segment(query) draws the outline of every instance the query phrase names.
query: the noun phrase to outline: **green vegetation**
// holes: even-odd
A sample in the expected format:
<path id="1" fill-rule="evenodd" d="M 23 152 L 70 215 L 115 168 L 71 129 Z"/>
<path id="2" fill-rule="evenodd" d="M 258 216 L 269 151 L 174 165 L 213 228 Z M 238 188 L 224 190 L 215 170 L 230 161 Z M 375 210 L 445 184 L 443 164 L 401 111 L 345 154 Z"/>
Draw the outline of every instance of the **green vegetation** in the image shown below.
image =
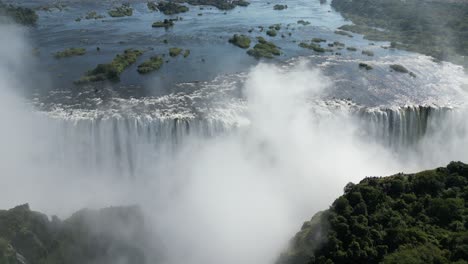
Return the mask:
<path id="1" fill-rule="evenodd" d="M 345 44 L 341 42 L 335 41 L 333 42 L 333 46 L 340 47 L 342 48 L 345 47 Z"/>
<path id="2" fill-rule="evenodd" d="M 221 10 L 230 10 L 236 7 L 237 6 L 242 6 L 244 7 L 250 5 L 250 3 L 246 1 L 242 0 L 229 1 L 223 0 L 179 0 L 179 2 L 185 2 L 191 5 L 204 5 L 213 6 Z"/>
<path id="3" fill-rule="evenodd" d="M 347 47 L 346 49 L 349 51 L 353 51 L 353 52 L 357 51 L 357 48 L 353 47 Z"/>
<path id="4" fill-rule="evenodd" d="M 362 50 L 362 52 L 360 52 L 364 55 L 369 56 L 374 56 L 374 52 L 369 50 Z"/>
<path id="5" fill-rule="evenodd" d="M 316 52 L 322 53 L 326 51 L 326 50 L 319 45 L 315 43 L 311 43 L 309 44 L 305 42 L 301 42 L 300 44 L 299 42 L 299 47 L 314 50 Z"/>
<path id="6" fill-rule="evenodd" d="M 189 11 L 189 8 L 183 5 L 178 4 L 173 2 L 168 2 L 162 1 L 164 2 L 159 2 L 157 8 L 166 15 L 170 15 L 182 13 Z"/>
<path id="7" fill-rule="evenodd" d="M 353 37 L 353 35 L 345 31 L 341 30 L 337 30 L 333 32 L 336 34 L 341 35 L 345 36 L 352 37 Z"/>
<path id="8" fill-rule="evenodd" d="M 0 210 L 0 263 L 7 264 L 27 263 L 31 264 L 88 263 L 97 263 L 108 264 L 115 263 L 117 259 L 121 260 L 125 259 L 130 263 L 147 263 L 142 248 L 149 240 L 145 234 L 144 221 L 141 210 L 137 207 L 116 207 L 99 210 L 82 210 L 74 214 L 69 218 L 63 221 L 54 216 L 50 222 L 46 215 L 29 210 L 29 206 L 25 204 L 9 210 Z"/>
<path id="9" fill-rule="evenodd" d="M 4 3 L 0 1 L 0 16 L 6 16 L 10 17 L 17 23 L 24 25 L 30 26 L 35 25 L 38 19 L 38 16 L 35 11 L 29 8 L 19 7 L 9 4 L 4 4 Z"/>
<path id="10" fill-rule="evenodd" d="M 160 56 L 155 56 L 153 57 L 152 57 L 148 60 L 144 62 L 138 66 L 137 71 L 141 74 L 146 74 L 160 69 L 162 66 L 164 62 L 162 57 Z"/>
<path id="11" fill-rule="evenodd" d="M 181 48 L 173 47 L 169 49 L 169 55 L 172 57 L 176 57 L 181 54 L 182 50 Z"/>
<path id="12" fill-rule="evenodd" d="M 393 64 L 389 66 L 391 69 L 397 72 L 404 73 L 409 73 L 409 71 L 403 66 L 399 64 Z"/>
<path id="13" fill-rule="evenodd" d="M 274 29 L 270 29 L 266 31 L 266 34 L 271 37 L 273 37 L 277 36 L 277 31 Z"/>
<path id="14" fill-rule="evenodd" d="M 322 42 L 326 42 L 326 40 L 321 38 L 314 38 L 313 37 L 312 42 L 318 43 Z"/>
<path id="15" fill-rule="evenodd" d="M 154 2 L 149 2 L 148 1 L 147 6 L 150 11 L 158 11 L 158 5 Z"/>
<path id="16" fill-rule="evenodd" d="M 251 39 L 248 36 L 235 34 L 230 40 L 229 38 L 229 42 L 241 48 L 245 49 L 249 48 L 251 43 Z"/>
<path id="17" fill-rule="evenodd" d="M 394 42 L 398 48 L 419 52 L 433 57 L 440 60 L 447 60 L 467 66 L 468 62 L 465 58 L 468 54 L 468 1 L 461 0 L 455 1 L 443 1 L 437 0 L 431 1 L 409 0 L 404 1 L 394 0 L 378 0 L 374 1 L 364 0 L 332 0 L 332 6 L 356 25 L 346 26 L 341 28 L 365 35 L 368 40 L 385 40 Z"/>
<path id="18" fill-rule="evenodd" d="M 276 10 L 283 10 L 288 8 L 288 7 L 287 5 L 277 4 L 275 5 L 274 5 L 273 9 Z"/>
<path id="19" fill-rule="evenodd" d="M 310 24 L 310 22 L 308 21 L 302 20 L 298 20 L 297 23 L 298 24 L 305 26 Z"/>
<path id="20" fill-rule="evenodd" d="M 359 68 L 367 70 L 372 70 L 373 68 L 373 67 L 365 63 L 361 63 L 363 62 L 359 63 Z"/>
<path id="21" fill-rule="evenodd" d="M 460 162 L 451 162 L 449 166 L 413 174 L 399 174 L 389 177 L 369 177 L 356 184 L 348 183 L 344 189 L 344 195 L 335 200 L 330 209 L 317 214 L 309 221 L 304 223 L 301 230 L 292 240 L 289 250 L 280 257 L 278 263 L 299 264 L 312 263 L 382 263 L 386 264 L 401 263 L 467 263 L 468 257 L 468 202 L 468 165 Z"/>
<path id="22" fill-rule="evenodd" d="M 184 51 L 183 57 L 186 58 L 190 55 L 191 51 L 188 49 Z"/>
<path id="23" fill-rule="evenodd" d="M 112 17 L 119 17 L 132 16 L 133 14 L 133 8 L 127 3 L 125 3 L 120 6 L 114 8 L 108 11 L 108 14 Z"/>
<path id="24" fill-rule="evenodd" d="M 272 29 L 277 31 L 281 30 L 281 24 L 275 24 L 270 26 L 269 25 L 269 29 Z"/>
<path id="25" fill-rule="evenodd" d="M 85 17 L 85 19 L 89 20 L 92 19 L 101 19 L 106 17 L 102 15 L 99 15 L 96 11 L 92 11 L 88 13 L 87 14 Z"/>
<path id="26" fill-rule="evenodd" d="M 265 39 L 261 37 L 257 37 L 258 43 L 252 48 L 254 49 L 248 49 L 247 54 L 256 58 L 257 59 L 263 58 L 267 58 L 271 59 L 275 56 L 279 56 L 281 53 L 278 47 L 274 44 L 265 40 Z"/>
<path id="27" fill-rule="evenodd" d="M 103 81 L 107 80 L 112 81 L 119 81 L 121 73 L 127 68 L 138 60 L 136 59 L 144 53 L 140 50 L 126 49 L 123 54 L 119 54 L 115 57 L 111 63 L 105 64 L 100 64 L 94 69 L 88 72 L 81 78 L 74 83 L 77 84 L 82 84 L 92 82 Z"/>
<path id="28" fill-rule="evenodd" d="M 168 19 L 164 19 L 164 21 L 158 21 L 153 23 L 152 26 L 154 28 L 158 28 L 162 27 L 167 28 L 174 26 L 174 22 L 172 20 Z"/>
<path id="29" fill-rule="evenodd" d="M 57 58 L 63 58 L 75 56 L 81 56 L 86 54 L 86 50 L 83 48 L 69 48 L 62 51 L 55 53 L 54 57 Z"/>

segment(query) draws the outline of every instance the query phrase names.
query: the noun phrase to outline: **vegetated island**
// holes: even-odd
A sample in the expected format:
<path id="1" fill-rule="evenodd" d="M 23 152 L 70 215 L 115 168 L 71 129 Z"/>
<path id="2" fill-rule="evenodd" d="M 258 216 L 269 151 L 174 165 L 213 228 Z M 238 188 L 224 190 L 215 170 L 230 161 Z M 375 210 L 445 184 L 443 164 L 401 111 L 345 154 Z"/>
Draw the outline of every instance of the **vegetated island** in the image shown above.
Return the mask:
<path id="1" fill-rule="evenodd" d="M 92 82 L 104 81 L 107 80 L 116 82 L 120 81 L 120 76 L 123 71 L 138 60 L 136 59 L 144 53 L 140 50 L 130 49 L 126 49 L 123 54 L 119 54 L 115 57 L 111 63 L 105 64 L 100 64 L 94 69 L 88 72 L 82 77 L 78 80 L 73 83 L 78 84 L 84 84 Z"/>
<path id="2" fill-rule="evenodd" d="M 201 5 L 213 6 L 221 10 L 229 10 L 233 9 L 237 6 L 240 6 L 245 7 L 251 4 L 247 1 L 241 0 L 225 1 L 227 0 L 177 0 L 177 2 L 183 3 L 187 3 L 194 6 Z"/>
<path id="3" fill-rule="evenodd" d="M 86 54 L 86 49 L 82 48 L 69 48 L 62 51 L 56 52 L 54 55 L 54 57 L 58 59 L 62 58 L 66 58 L 76 56 L 81 56 Z"/>
<path id="4" fill-rule="evenodd" d="M 247 54 L 256 58 L 256 59 L 265 58 L 271 59 L 275 56 L 279 56 L 281 53 L 279 49 L 274 43 L 266 41 L 263 37 L 257 37 L 258 42 L 253 48 L 248 50 Z"/>
<path id="5" fill-rule="evenodd" d="M 241 48 L 245 49 L 249 48 L 251 43 L 251 39 L 247 36 L 243 35 L 234 34 L 232 38 L 230 39 L 229 40 L 230 43 Z"/>
<path id="6" fill-rule="evenodd" d="M 132 16 L 133 14 L 133 9 L 130 5 L 129 3 L 125 3 L 120 6 L 115 7 L 107 12 L 112 17 L 119 17 Z"/>
<path id="7" fill-rule="evenodd" d="M 160 56 L 153 56 L 148 60 L 144 62 L 138 66 L 137 71 L 141 74 L 146 74 L 151 72 L 156 71 L 160 69 L 164 63 L 164 61 L 162 57 Z"/>
<path id="8" fill-rule="evenodd" d="M 342 25 L 341 29 L 365 35 L 366 39 L 380 41 L 392 41 L 392 47 L 399 48 L 422 53 L 440 60 L 445 60 L 464 65 L 466 67 L 468 63 L 466 56 L 468 56 L 468 1 L 464 0 L 447 1 L 439 0 L 408 0 L 404 1 L 394 0 L 378 0 L 374 1 L 364 0 L 332 0 L 332 7 L 341 12 L 344 17 L 351 20 L 355 25 Z"/>
<path id="9" fill-rule="evenodd" d="M 448 166 L 412 174 L 398 174 L 387 177 L 369 177 L 356 184 L 348 183 L 344 189 L 344 195 L 335 200 L 328 210 L 317 213 L 311 220 L 304 223 L 301 229 L 291 241 L 289 249 L 278 259 L 278 264 L 335 263 L 380 263 L 389 264 L 412 263 L 467 263 L 468 257 L 468 180 L 468 165 L 460 162 L 452 162 Z"/>
<path id="10" fill-rule="evenodd" d="M 23 7 L 19 7 L 11 4 L 6 4 L 1 1 L 0 2 L 0 16 L 6 16 L 11 18 L 17 23 L 28 26 L 32 26 L 36 24 L 38 17 L 37 13 L 32 9 Z"/>
<path id="11" fill-rule="evenodd" d="M 20 263 L 37 264 L 82 263 L 96 263 L 109 264 L 118 262 L 117 260 L 127 263 L 147 263 L 146 257 L 142 249 L 149 243 L 143 215 L 140 208 L 135 206 L 121 207 L 112 207 L 99 210 L 90 210 L 86 209 L 78 211 L 69 218 L 63 221 L 56 217 L 49 218 L 45 215 L 38 212 L 31 211 L 27 203 L 8 210 L 0 210 L 0 264 L 16 264 Z"/>
<path id="12" fill-rule="evenodd" d="M 157 9 L 162 12 L 166 15 L 170 15 L 182 13 L 189 11 L 189 7 L 172 2 L 161 1 L 163 2 L 159 2 L 157 6 Z"/>

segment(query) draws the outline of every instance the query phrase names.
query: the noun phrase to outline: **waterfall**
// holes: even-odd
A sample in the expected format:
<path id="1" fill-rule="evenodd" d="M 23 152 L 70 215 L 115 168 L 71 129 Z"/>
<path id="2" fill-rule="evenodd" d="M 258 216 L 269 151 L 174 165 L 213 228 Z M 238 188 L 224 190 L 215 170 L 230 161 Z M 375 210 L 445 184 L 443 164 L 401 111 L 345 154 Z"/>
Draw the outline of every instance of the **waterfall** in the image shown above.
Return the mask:
<path id="1" fill-rule="evenodd" d="M 455 110 L 447 107 L 423 106 L 403 106 L 405 107 L 383 108 L 360 108 L 357 112 L 362 130 L 360 134 L 371 139 L 375 139 L 386 147 L 397 150 L 414 147 L 420 140 L 429 135 L 435 134 L 439 128 Z"/>
<path id="2" fill-rule="evenodd" d="M 119 174 L 126 175 L 133 175 L 143 169 L 148 168 L 148 164 L 154 163 L 158 158 L 171 153 L 178 147 L 184 145 L 191 138 L 211 138 L 235 129 L 236 125 L 219 120 L 192 118 L 182 118 L 166 119 L 146 117 L 119 117 L 79 119 L 77 120 L 53 118 L 48 120 L 49 128 L 52 127 L 54 132 L 50 139 L 55 145 L 56 153 L 48 153 L 55 156 L 54 160 L 75 166 L 85 167 L 106 171 L 114 171 Z"/>
<path id="3" fill-rule="evenodd" d="M 70 167 L 77 166 L 100 171 L 113 171 L 117 174 L 126 175 L 135 175 L 150 168 L 149 164 L 154 164 L 157 160 L 173 153 L 188 143 L 195 142 L 189 139 L 211 138 L 228 133 L 248 124 L 232 121 L 235 119 L 193 117 L 160 117 L 143 115 L 118 115 L 78 118 L 54 117 L 46 116 L 48 126 L 53 132 L 48 138 L 55 146 L 53 153 L 48 153 L 53 159 Z M 440 141 L 446 136 L 455 137 L 453 130 L 443 129 L 449 127 L 455 129 L 458 118 L 454 116 L 457 110 L 446 107 L 424 106 L 410 106 L 387 108 L 367 108 L 354 105 L 342 104 L 347 106 L 351 116 L 346 117 L 358 126 L 358 134 L 365 142 L 377 142 L 390 150 L 402 153 L 410 149 L 417 149 L 422 140 L 426 142 L 436 138 Z M 456 132 L 464 139 L 465 127 L 457 128 Z M 330 113 L 344 112 L 345 108 L 341 108 L 336 111 L 329 109 Z M 315 113 L 316 117 L 320 119 L 322 115 Z"/>

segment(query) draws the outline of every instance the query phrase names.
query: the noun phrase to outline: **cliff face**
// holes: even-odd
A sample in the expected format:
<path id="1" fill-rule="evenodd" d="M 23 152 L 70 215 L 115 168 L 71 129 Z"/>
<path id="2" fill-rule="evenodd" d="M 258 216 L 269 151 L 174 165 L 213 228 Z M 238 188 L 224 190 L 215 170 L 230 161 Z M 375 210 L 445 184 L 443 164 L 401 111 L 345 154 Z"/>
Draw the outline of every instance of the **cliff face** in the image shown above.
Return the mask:
<path id="1" fill-rule="evenodd" d="M 144 253 L 144 249 L 148 239 L 144 224 L 142 213 L 138 207 L 118 207 L 108 208 L 96 211 L 92 210 L 81 210 L 63 222 L 54 216 L 50 222 L 47 216 L 30 210 L 29 206 L 25 204 L 6 211 L 0 211 L 0 264 L 25 263 L 33 264 L 52 263 L 98 263 L 102 264 L 119 262 L 120 263 L 146 263 L 147 259 Z"/>
<path id="2" fill-rule="evenodd" d="M 468 263 L 468 217 L 468 165 L 458 162 L 452 162 L 447 167 L 413 174 L 398 174 L 393 176 L 380 178 L 367 178 L 355 185 L 350 183 L 344 189 L 344 195 L 338 198 L 328 210 L 318 213 L 309 221 L 304 223 L 302 228 L 291 241 L 289 250 L 282 254 L 277 263 L 299 264 L 308 263 Z"/>

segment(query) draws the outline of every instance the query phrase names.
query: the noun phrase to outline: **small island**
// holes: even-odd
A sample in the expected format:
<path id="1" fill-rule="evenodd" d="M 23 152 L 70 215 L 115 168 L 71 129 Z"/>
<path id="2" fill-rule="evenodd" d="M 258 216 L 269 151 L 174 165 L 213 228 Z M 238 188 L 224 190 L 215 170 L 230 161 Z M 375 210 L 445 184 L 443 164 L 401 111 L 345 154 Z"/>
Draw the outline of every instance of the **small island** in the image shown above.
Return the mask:
<path id="1" fill-rule="evenodd" d="M 287 5 L 277 4 L 275 5 L 274 5 L 273 9 L 276 10 L 283 10 L 288 8 L 288 7 Z"/>
<path id="2" fill-rule="evenodd" d="M 164 1 L 160 2 L 159 2 L 157 6 L 157 9 L 162 12 L 166 15 L 172 15 L 182 13 L 189 11 L 189 8 L 183 5 L 178 4 L 173 2 L 169 2 Z"/>
<path id="3" fill-rule="evenodd" d="M 174 22 L 172 20 L 168 19 L 164 19 L 164 21 L 158 21 L 153 23 L 152 26 L 154 28 L 166 28 L 166 29 L 170 27 L 174 26 Z"/>
<path id="4" fill-rule="evenodd" d="M 248 37 L 244 35 L 240 35 L 236 34 L 230 39 L 229 38 L 229 43 L 233 43 L 232 44 L 244 49 L 245 49 L 249 48 L 251 43 L 251 39 Z"/>
<path id="5" fill-rule="evenodd" d="M 138 60 L 136 59 L 144 53 L 140 50 L 126 49 L 123 54 L 119 54 L 115 57 L 111 63 L 105 64 L 100 64 L 94 69 L 88 72 L 82 77 L 78 80 L 73 83 L 78 84 L 84 84 L 92 82 L 104 81 L 107 80 L 111 81 L 116 82 L 120 81 L 120 76 L 123 71 Z"/>
<path id="6" fill-rule="evenodd" d="M 120 6 L 114 8 L 108 11 L 108 14 L 112 17 L 119 17 L 132 16 L 133 14 L 133 8 L 127 3 L 125 3 Z"/>
<path id="7" fill-rule="evenodd" d="M 279 49 L 274 43 L 266 41 L 263 37 L 257 37 L 257 39 L 258 43 L 251 49 L 247 51 L 247 54 L 256 58 L 256 59 L 265 58 L 271 59 L 275 56 L 279 56 L 281 53 Z"/>
<path id="8" fill-rule="evenodd" d="M 81 56 L 86 54 L 86 49 L 82 48 L 69 48 L 62 51 L 56 52 L 54 55 L 54 57 L 58 59 L 63 58 L 71 57 L 76 56 Z"/>
<path id="9" fill-rule="evenodd" d="M 148 60 L 139 65 L 137 69 L 138 73 L 142 74 L 146 74 L 160 69 L 164 63 L 164 61 L 162 57 L 160 56 L 153 56 Z"/>

